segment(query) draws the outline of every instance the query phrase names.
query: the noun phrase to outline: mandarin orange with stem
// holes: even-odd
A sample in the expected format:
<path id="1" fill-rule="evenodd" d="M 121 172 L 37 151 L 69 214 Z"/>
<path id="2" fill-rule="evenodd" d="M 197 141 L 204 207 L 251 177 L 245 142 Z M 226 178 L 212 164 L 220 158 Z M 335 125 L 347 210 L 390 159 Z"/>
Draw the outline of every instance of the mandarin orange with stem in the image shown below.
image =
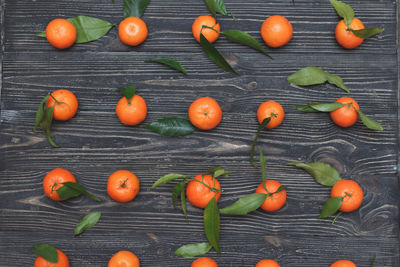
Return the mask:
<path id="1" fill-rule="evenodd" d="M 285 113 L 283 108 L 278 102 L 270 100 L 272 101 L 267 101 L 262 103 L 258 108 L 257 113 L 257 118 L 260 124 L 262 123 L 265 118 L 271 117 L 271 121 L 267 124 L 266 128 L 272 129 L 280 125 L 284 119 Z"/>
<path id="2" fill-rule="evenodd" d="M 217 101 L 212 98 L 208 97 L 202 97 L 195 100 L 190 106 L 188 111 L 188 115 L 191 123 L 198 128 L 202 130 L 209 130 L 215 128 L 219 124 L 222 119 L 222 111 Z"/>
<path id="3" fill-rule="evenodd" d="M 70 266 L 68 258 L 61 250 L 57 249 L 56 249 L 58 257 L 58 261 L 56 263 L 50 262 L 46 260 L 40 256 L 37 257 L 34 263 L 34 267 L 68 267 Z"/>
<path id="4" fill-rule="evenodd" d="M 139 96 L 140 95 L 135 94 L 132 98 L 128 100 L 125 96 L 121 98 L 117 104 L 116 109 L 116 113 L 119 119 L 123 124 L 131 126 L 139 124 L 144 121 L 147 115 L 147 106 L 146 102 L 143 97 Z"/>
<path id="5" fill-rule="evenodd" d="M 51 21 L 47 26 L 45 31 L 46 33 L 46 37 L 49 43 L 53 46 L 59 49 L 63 49 L 68 48 L 73 45 L 75 41 L 77 36 L 77 32 L 75 26 L 69 21 L 65 19 L 59 19 L 59 18 Z"/>
<path id="6" fill-rule="evenodd" d="M 193 35 L 197 42 L 200 42 L 200 33 L 202 33 L 207 40 L 211 43 L 215 42 L 218 38 L 220 34 L 220 24 L 215 21 L 217 20 L 213 17 L 208 15 L 203 15 L 205 16 L 200 16 L 196 18 L 192 25 L 192 31 Z M 207 26 L 208 27 L 203 27 L 203 26 Z M 206 28 L 209 27 L 211 28 Z"/>
<path id="7" fill-rule="evenodd" d="M 119 24 L 118 29 L 118 34 L 120 39 L 122 43 L 132 46 L 136 46 L 140 44 L 146 40 L 148 35 L 148 29 L 146 23 L 141 19 L 137 17 L 127 17 Z"/>
<path id="8" fill-rule="evenodd" d="M 51 93 L 48 99 L 46 105 L 46 109 L 54 105 L 53 116 L 54 120 L 65 121 L 71 119 L 76 113 L 78 109 L 78 101 L 75 95 L 71 91 L 64 89 L 60 89 Z"/>
<path id="9" fill-rule="evenodd" d="M 62 200 L 59 196 L 57 192 L 57 191 L 60 187 L 65 186 L 61 183 L 70 182 L 76 183 L 76 180 L 73 174 L 69 171 L 65 169 L 61 168 L 57 168 L 47 173 L 43 180 L 43 185 L 44 193 L 50 198 L 56 201 L 60 201 Z"/>
<path id="10" fill-rule="evenodd" d="M 344 106 L 335 110 L 330 112 L 330 116 L 334 123 L 337 125 L 345 128 L 353 125 L 357 122 L 359 115 L 357 111 L 358 110 L 360 109 L 358 104 L 353 98 L 349 97 L 342 97 L 338 99 L 335 101 L 344 104 Z"/>
<path id="11" fill-rule="evenodd" d="M 293 33 L 293 29 L 291 24 L 285 17 L 278 15 L 274 15 L 267 18 L 263 23 L 260 32 L 263 39 L 266 44 L 271 47 L 275 48 L 280 47 L 286 44 L 291 40 Z"/>
<path id="12" fill-rule="evenodd" d="M 139 180 L 136 175 L 129 171 L 125 170 L 119 170 L 110 175 L 107 184 L 107 192 L 110 197 L 114 200 L 118 202 L 128 202 L 134 199 L 137 195 L 139 191 L 140 187 Z"/>
<path id="13" fill-rule="evenodd" d="M 339 209 L 340 211 L 345 212 L 351 212 L 357 209 L 361 206 L 363 199 L 363 191 L 361 187 L 360 187 L 358 183 L 352 180 L 344 180 L 344 179 L 335 183 L 331 190 L 331 197 L 343 197 L 343 201 Z"/>
<path id="14" fill-rule="evenodd" d="M 265 180 L 265 187 L 263 183 L 262 183 L 257 187 L 256 192 L 257 193 L 262 193 L 267 194 L 267 196 L 265 200 L 261 206 L 260 207 L 264 210 L 268 212 L 271 212 L 276 211 L 283 207 L 286 201 L 287 197 L 287 193 L 285 189 L 281 189 L 278 193 L 277 191 L 281 188 L 282 185 L 278 182 L 274 180 Z"/>
<path id="15" fill-rule="evenodd" d="M 215 197 L 216 201 L 218 201 L 220 197 L 221 193 L 221 187 L 219 181 L 215 179 L 210 175 L 206 174 L 198 174 L 187 184 L 186 191 L 186 195 L 189 202 L 194 206 L 201 208 L 205 208 L 211 199 Z"/>
<path id="16" fill-rule="evenodd" d="M 339 22 L 336 27 L 335 32 L 335 36 L 338 43 L 342 46 L 347 49 L 352 49 L 357 47 L 363 43 L 364 39 L 357 36 L 351 31 L 354 30 L 360 30 L 366 28 L 360 20 L 354 17 L 350 25 L 346 25 L 345 21 L 343 20 L 339 21 Z"/>

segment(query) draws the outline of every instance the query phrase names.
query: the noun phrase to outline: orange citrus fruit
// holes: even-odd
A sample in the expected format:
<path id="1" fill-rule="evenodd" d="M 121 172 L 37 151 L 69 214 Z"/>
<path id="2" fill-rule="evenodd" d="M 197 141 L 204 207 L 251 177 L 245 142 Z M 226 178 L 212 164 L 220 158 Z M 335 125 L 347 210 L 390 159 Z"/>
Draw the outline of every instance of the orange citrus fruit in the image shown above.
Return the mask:
<path id="1" fill-rule="evenodd" d="M 70 266 L 68 258 L 61 250 L 57 249 L 56 249 L 58 257 L 58 259 L 57 263 L 48 262 L 48 261 L 43 258 L 39 256 L 36 259 L 34 265 L 34 267 L 68 267 Z"/>
<path id="2" fill-rule="evenodd" d="M 188 111 L 188 115 L 190 120 L 193 125 L 202 130 L 209 130 L 215 128 L 220 122 L 222 118 L 222 111 L 217 101 L 212 98 L 208 97 L 202 97 L 195 100 L 190 106 Z"/>
<path id="3" fill-rule="evenodd" d="M 334 123 L 339 126 L 344 127 L 349 127 L 353 125 L 357 122 L 359 115 L 357 111 L 358 109 L 359 111 L 359 106 L 357 102 L 352 98 L 348 97 L 342 97 L 338 99 L 335 101 L 344 104 L 344 106 L 340 108 L 330 112 L 330 116 Z"/>
<path id="4" fill-rule="evenodd" d="M 193 177 L 196 180 L 191 180 L 187 185 L 186 189 L 186 193 L 188 201 L 194 206 L 201 208 L 205 208 L 211 199 L 215 197 L 216 201 L 218 201 L 220 197 L 221 193 L 220 191 L 214 191 L 209 188 L 221 190 L 220 184 L 217 179 L 213 179 L 211 175 L 206 174 L 204 175 L 200 174 Z"/>
<path id="5" fill-rule="evenodd" d="M 218 264 L 212 259 L 208 257 L 200 257 L 192 262 L 191 267 L 218 267 Z"/>
<path id="6" fill-rule="evenodd" d="M 264 260 L 260 260 L 255 266 L 256 267 L 280 267 L 280 265 L 275 261 L 271 259 L 262 259 Z"/>
<path id="7" fill-rule="evenodd" d="M 203 16 L 200 16 L 196 18 L 192 25 L 192 31 L 193 35 L 197 42 L 200 42 L 200 32 L 202 33 L 207 40 L 211 43 L 215 42 L 218 38 L 220 34 L 220 24 L 216 22 L 216 20 L 214 17 L 207 15 Z M 213 28 L 214 29 L 207 28 L 203 28 L 203 25 Z"/>
<path id="8" fill-rule="evenodd" d="M 331 265 L 329 266 L 332 267 L 357 267 L 352 261 L 346 260 L 339 260 L 337 261 Z"/>
<path id="9" fill-rule="evenodd" d="M 275 193 L 281 186 L 282 185 L 278 182 L 273 180 L 266 180 L 265 182 L 265 186 L 267 190 L 268 191 L 266 191 L 262 182 L 258 187 L 257 186 L 256 193 L 260 193 L 269 194 L 264 202 L 260 207 L 264 210 L 270 212 L 276 211 L 283 207 L 286 201 L 287 195 L 287 193 L 285 189 L 284 189 L 277 193 Z"/>
<path id="10" fill-rule="evenodd" d="M 133 253 L 129 251 L 119 251 L 112 256 L 108 263 L 108 267 L 140 267 L 140 263 L 138 257 Z"/>
<path id="11" fill-rule="evenodd" d="M 139 180 L 136 175 L 129 171 L 125 170 L 119 170 L 110 175 L 107 184 L 107 192 L 112 199 L 119 202 L 128 202 L 134 199 L 137 195 L 139 191 L 140 187 Z"/>
<path id="12" fill-rule="evenodd" d="M 123 124 L 128 125 L 135 125 L 139 124 L 144 121 L 147 115 L 147 106 L 145 100 L 139 95 L 136 94 L 128 101 L 126 97 L 122 97 L 117 104 L 116 109 L 116 113 L 119 119 Z"/>
<path id="13" fill-rule="evenodd" d="M 365 27 L 362 22 L 358 19 L 354 17 L 349 27 L 345 22 L 344 20 L 339 21 L 339 22 L 336 27 L 335 32 L 335 36 L 338 43 L 345 48 L 350 49 L 352 49 L 361 45 L 364 40 L 364 39 L 359 37 L 354 34 L 351 30 L 357 30 L 364 29 Z"/>
<path id="14" fill-rule="evenodd" d="M 361 206 L 363 199 L 363 191 L 359 184 L 352 180 L 340 180 L 332 187 L 331 192 L 331 197 L 343 197 L 344 199 L 339 209 L 340 211 L 345 212 L 349 212 L 353 211 L 357 209 Z"/>
<path id="15" fill-rule="evenodd" d="M 140 44 L 145 41 L 148 35 L 148 29 L 146 23 L 141 19 L 137 17 L 128 17 L 125 19 L 119 24 L 118 29 L 119 38 L 124 44 L 132 46 L 136 46 Z"/>
<path id="16" fill-rule="evenodd" d="M 73 45 L 76 39 L 77 33 L 75 26 L 69 21 L 65 19 L 54 19 L 47 25 L 46 30 L 46 37 L 49 43 L 53 46 L 59 49 L 64 49 L 69 47 Z"/>
<path id="17" fill-rule="evenodd" d="M 54 105 L 53 114 L 53 118 L 56 120 L 65 121 L 71 119 L 76 113 L 78 109 L 78 101 L 75 95 L 71 91 L 64 89 L 60 89 L 51 93 L 51 95 L 48 99 L 46 105 L 46 109 Z"/>
<path id="18" fill-rule="evenodd" d="M 257 118 L 260 124 L 262 123 L 265 118 L 271 117 L 271 121 L 267 124 L 266 128 L 272 129 L 280 125 L 282 122 L 284 118 L 285 114 L 283 107 L 277 102 L 273 101 L 267 101 L 260 104 L 260 105 L 257 111 Z"/>
<path id="19" fill-rule="evenodd" d="M 291 24 L 285 17 L 278 15 L 273 15 L 266 19 L 263 23 L 260 30 L 262 38 L 268 46 L 276 48 L 276 47 L 280 47 L 288 43 L 292 37 L 293 33 L 293 29 Z"/>
<path id="20" fill-rule="evenodd" d="M 76 180 L 73 174 L 69 171 L 65 169 L 60 168 L 56 168 L 48 173 L 47 174 L 43 180 L 43 185 L 44 193 L 50 198 L 56 201 L 60 201 L 62 200 L 59 196 L 56 190 L 63 186 L 62 183 L 67 182 L 72 182 L 76 183 Z"/>

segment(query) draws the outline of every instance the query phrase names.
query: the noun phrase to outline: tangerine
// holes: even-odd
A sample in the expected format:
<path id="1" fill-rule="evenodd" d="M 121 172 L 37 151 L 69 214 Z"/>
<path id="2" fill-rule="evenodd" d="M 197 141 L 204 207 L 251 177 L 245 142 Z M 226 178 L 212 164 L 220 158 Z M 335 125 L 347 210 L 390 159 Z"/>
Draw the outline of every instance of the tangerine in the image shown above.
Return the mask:
<path id="1" fill-rule="evenodd" d="M 70 182 L 76 183 L 76 180 L 73 174 L 69 171 L 65 169 L 61 168 L 57 168 L 47 173 L 47 174 L 43 180 L 43 185 L 44 193 L 50 198 L 56 201 L 60 201 L 62 200 L 59 196 L 57 192 L 57 191 L 60 187 L 65 186 L 61 183 Z"/>
<path id="2" fill-rule="evenodd" d="M 148 29 L 146 23 L 141 19 L 137 17 L 127 17 L 119 24 L 118 29 L 119 38 L 124 44 L 132 46 L 136 46 L 140 44 L 145 41 L 148 35 Z"/>
<path id="3" fill-rule="evenodd" d="M 68 258 L 61 250 L 57 249 L 56 249 L 58 257 L 58 261 L 55 263 L 49 262 L 40 256 L 37 257 L 34 263 L 34 267 L 68 267 L 70 266 Z"/>
<path id="4" fill-rule="evenodd" d="M 119 119 L 123 124 L 128 125 L 135 125 L 139 124 L 144 121 L 147 115 L 147 108 L 146 101 L 139 95 L 135 94 L 129 101 L 126 97 L 122 97 L 117 104 L 116 109 L 116 113 Z"/>
<path id="5" fill-rule="evenodd" d="M 276 211 L 283 207 L 286 201 L 287 197 L 287 193 L 285 189 L 281 190 L 281 191 L 276 193 L 276 192 L 282 185 L 278 182 L 274 180 L 266 180 L 265 182 L 265 189 L 263 184 L 262 182 L 258 187 L 257 186 L 256 193 L 262 193 L 267 194 L 267 196 L 264 202 L 260 207 L 264 210 L 268 212 L 271 212 Z M 265 190 L 266 187 L 267 190 Z"/>
<path id="6" fill-rule="evenodd" d="M 342 97 L 338 99 L 335 101 L 344 104 L 344 106 L 335 110 L 330 112 L 330 116 L 334 123 L 339 126 L 344 127 L 349 127 L 353 125 L 357 122 L 359 115 L 357 111 L 358 110 L 360 109 L 358 104 L 353 98 L 349 97 Z"/>
<path id="7" fill-rule="evenodd" d="M 54 105 L 53 114 L 53 118 L 56 120 L 65 121 L 71 119 L 76 113 L 78 109 L 78 101 L 75 95 L 71 91 L 64 89 L 60 89 L 51 93 L 50 97 L 48 99 L 46 105 L 46 109 Z"/>
<path id="8" fill-rule="evenodd" d="M 205 208 L 211 199 L 215 197 L 216 201 L 218 201 L 220 197 L 221 193 L 221 187 L 219 181 L 213 178 L 213 176 L 207 174 L 203 175 L 204 174 L 199 174 L 192 178 L 195 179 L 190 181 L 187 185 L 186 189 L 186 193 L 188 201 L 194 206 L 201 208 Z M 219 190 L 218 192 L 213 190 Z"/>
<path id="9" fill-rule="evenodd" d="M 280 267 L 280 265 L 275 261 L 271 259 L 262 259 L 264 260 L 260 260 L 255 266 L 256 267 Z"/>
<path id="10" fill-rule="evenodd" d="M 331 265 L 329 266 L 332 267 L 357 267 L 354 263 L 354 262 L 347 260 L 339 260 L 337 261 Z"/>
<path id="11" fill-rule="evenodd" d="M 200 257 L 192 262 L 191 267 L 218 267 L 218 265 L 215 260 L 212 259 L 208 257 Z"/>
<path id="12" fill-rule="evenodd" d="M 138 257 L 133 253 L 129 251 L 119 251 L 112 256 L 108 263 L 108 267 L 140 267 L 140 263 Z"/>
<path id="13" fill-rule="evenodd" d="M 260 30 L 262 38 L 268 46 L 276 48 L 282 46 L 286 44 L 291 40 L 293 33 L 293 29 L 291 24 L 285 17 L 278 15 L 273 15 L 266 19 L 263 23 Z"/>
<path id="14" fill-rule="evenodd" d="M 200 33 L 202 33 L 207 40 L 211 43 L 215 42 L 218 38 L 220 34 L 220 24 L 215 21 L 217 20 L 213 17 L 208 15 L 203 15 L 205 16 L 201 16 L 197 17 L 192 25 L 192 31 L 193 35 L 197 42 L 200 42 Z M 203 28 L 203 25 L 207 26 L 212 28 L 213 29 L 207 28 Z"/>
<path id="15" fill-rule="evenodd" d="M 77 33 L 75 26 L 69 21 L 65 19 L 58 18 L 51 21 L 47 26 L 45 31 L 46 33 L 46 37 L 49 43 L 53 46 L 59 49 L 63 49 L 68 48 L 73 45 L 76 39 Z"/>
<path id="16" fill-rule="evenodd" d="M 137 195 L 139 191 L 140 187 L 139 180 L 136 175 L 129 171 L 125 170 L 119 170 L 110 175 L 107 184 L 107 192 L 112 199 L 118 202 L 128 202 L 134 199 Z"/>
<path id="17" fill-rule="evenodd" d="M 260 105 L 257 111 L 257 117 L 260 124 L 262 123 L 265 118 L 271 117 L 271 121 L 267 124 L 266 128 L 272 129 L 280 125 L 282 122 L 284 118 L 285 114 L 283 107 L 277 102 L 273 101 L 267 101 L 260 104 Z"/>
<path id="18" fill-rule="evenodd" d="M 208 97 L 202 97 L 195 100 L 190 106 L 188 111 L 188 115 L 190 120 L 193 125 L 202 130 L 209 130 L 215 128 L 219 124 L 222 119 L 222 111 L 217 101 L 212 98 Z"/>
<path id="19" fill-rule="evenodd" d="M 335 32 L 335 36 L 338 43 L 345 48 L 350 49 L 356 48 L 357 47 L 363 43 L 364 39 L 357 36 L 351 31 L 354 30 L 358 30 L 366 28 L 360 20 L 354 17 L 350 25 L 346 25 L 345 21 L 343 20 L 339 21 L 339 22 L 336 27 Z"/>
<path id="20" fill-rule="evenodd" d="M 344 198 L 339 210 L 343 212 L 351 212 L 357 209 L 361 206 L 363 199 L 363 191 L 361 187 L 360 187 L 358 183 L 352 180 L 341 180 L 336 182 L 334 186 L 332 187 L 331 192 L 331 197 L 342 197 Z"/>

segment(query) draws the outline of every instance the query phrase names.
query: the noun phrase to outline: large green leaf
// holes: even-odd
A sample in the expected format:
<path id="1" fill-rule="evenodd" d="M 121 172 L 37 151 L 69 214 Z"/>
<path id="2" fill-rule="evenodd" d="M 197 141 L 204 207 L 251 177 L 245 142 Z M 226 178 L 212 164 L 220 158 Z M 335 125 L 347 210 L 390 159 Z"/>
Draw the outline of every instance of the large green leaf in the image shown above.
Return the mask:
<path id="1" fill-rule="evenodd" d="M 46 261 L 54 263 L 58 262 L 58 254 L 56 250 L 56 248 L 51 245 L 47 244 L 38 244 L 34 245 L 34 254 L 37 256 L 39 256 L 45 259 Z"/>
<path id="2" fill-rule="evenodd" d="M 77 17 L 66 19 L 73 23 L 77 31 L 77 36 L 75 42 L 78 43 L 85 43 L 90 42 L 96 40 L 100 38 L 109 32 L 109 30 L 114 26 L 110 22 L 100 19 L 92 17 L 84 16 L 77 16 Z"/>
<path id="3" fill-rule="evenodd" d="M 166 117 L 168 118 L 163 118 L 157 121 L 147 125 L 142 126 L 142 127 L 150 130 L 159 134 L 169 136 L 181 136 L 188 135 L 194 132 L 195 128 L 188 119 L 175 117 Z"/>
<path id="4" fill-rule="evenodd" d="M 174 253 L 175 255 L 180 256 L 186 258 L 191 258 L 208 253 L 209 251 L 212 247 L 209 243 L 196 243 L 194 244 L 190 244 L 184 245 L 177 249 Z"/>
<path id="5" fill-rule="evenodd" d="M 352 30 L 353 33 L 357 36 L 361 38 L 368 38 L 380 33 L 384 31 L 384 29 L 379 29 L 381 28 L 372 27 L 374 28 L 368 28 L 357 30 Z"/>
<path id="6" fill-rule="evenodd" d="M 335 102 L 331 103 L 310 103 L 306 105 L 300 106 L 296 106 L 295 108 L 301 111 L 306 112 L 310 112 L 308 113 L 315 112 L 330 112 L 340 108 L 344 106 L 344 104 L 338 102 Z"/>
<path id="7" fill-rule="evenodd" d="M 57 193 L 62 200 L 67 200 L 67 199 L 81 195 L 85 195 L 98 202 L 102 201 L 101 200 L 87 191 L 83 186 L 77 183 L 71 182 L 65 182 L 61 184 L 65 185 L 63 186 L 58 189 L 57 188 Z"/>
<path id="8" fill-rule="evenodd" d="M 327 82 L 336 86 L 344 90 L 348 93 L 350 93 L 349 89 L 344 83 L 341 77 L 331 74 L 317 67 L 308 66 L 297 71 L 291 75 L 287 78 L 288 82 L 301 86 L 307 86 L 321 84 Z"/>
<path id="9" fill-rule="evenodd" d="M 363 124 L 370 129 L 378 131 L 383 131 L 383 127 L 376 121 L 370 118 L 361 111 L 356 109 L 358 113 Z"/>
<path id="10" fill-rule="evenodd" d="M 338 15 L 344 19 L 346 24 L 346 25 L 350 25 L 354 16 L 354 11 L 351 7 L 351 6 L 344 3 L 340 1 L 336 0 L 330 0 L 330 2 L 335 9 Z"/>
<path id="11" fill-rule="evenodd" d="M 256 50 L 268 56 L 269 56 L 264 49 L 264 47 L 255 39 L 252 36 L 245 32 L 238 30 L 229 30 L 222 32 L 222 34 L 227 37 L 228 40 L 247 46 Z"/>
<path id="12" fill-rule="evenodd" d="M 150 2 L 150 0 L 124 0 L 123 5 L 123 12 L 124 18 L 131 17 L 142 17 L 147 6 Z"/>
<path id="13" fill-rule="evenodd" d="M 162 185 L 177 179 L 183 178 L 187 177 L 185 175 L 173 173 L 171 173 L 166 175 L 165 175 L 158 179 L 152 186 L 152 188 L 154 188 L 160 185 Z"/>
<path id="14" fill-rule="evenodd" d="M 238 74 L 222 55 L 205 37 L 201 32 L 200 34 L 200 44 L 204 52 L 212 61 L 225 70 L 231 72 Z"/>
<path id="15" fill-rule="evenodd" d="M 301 168 L 308 172 L 319 184 L 326 186 L 332 186 L 342 179 L 340 175 L 335 168 L 328 164 L 321 162 L 314 162 L 312 163 L 288 163 L 288 165 L 293 165 L 297 167 Z"/>
<path id="16" fill-rule="evenodd" d="M 50 108 L 45 109 L 44 114 L 40 123 L 40 125 L 42 129 L 45 133 L 47 137 L 48 140 L 52 146 L 52 147 L 56 148 L 60 147 L 52 140 L 51 136 L 50 131 L 53 120 L 53 116 L 54 106 L 48 107 Z"/>
<path id="17" fill-rule="evenodd" d="M 176 184 L 173 189 L 172 195 L 172 199 L 173 207 L 176 208 L 176 202 L 179 196 L 180 198 L 181 194 L 181 191 L 184 190 L 186 183 L 186 181 L 183 181 Z"/>
<path id="18" fill-rule="evenodd" d="M 241 198 L 230 206 L 220 209 L 220 213 L 225 214 L 240 215 L 244 215 L 257 209 L 263 204 L 267 196 L 267 194 L 261 193 L 255 193 L 248 195 Z"/>
<path id="19" fill-rule="evenodd" d="M 50 94 L 47 94 L 42 100 L 40 104 L 39 105 L 36 115 L 35 119 L 35 123 L 33 131 L 34 132 L 36 131 L 37 127 L 41 122 L 43 119 L 45 114 L 46 106 L 47 101 L 50 96 Z"/>
<path id="20" fill-rule="evenodd" d="M 209 242 L 215 250 L 219 253 L 220 253 L 219 241 L 220 229 L 220 215 L 219 211 L 215 197 L 209 201 L 209 202 L 204 210 L 204 228 L 206 236 Z"/>
<path id="21" fill-rule="evenodd" d="M 75 229 L 74 231 L 74 235 L 78 235 L 82 233 L 83 231 L 92 227 L 97 223 L 101 216 L 101 212 L 94 212 L 87 215 L 77 224 Z"/>
<path id="22" fill-rule="evenodd" d="M 173 59 L 169 58 L 153 58 L 151 59 L 145 60 L 145 62 L 155 62 L 163 64 L 170 67 L 171 68 L 179 71 L 186 75 L 187 75 L 187 72 L 183 66 L 177 61 Z"/>
<path id="23" fill-rule="evenodd" d="M 338 211 L 342 203 L 344 198 L 342 197 L 332 197 L 334 198 L 329 198 L 324 204 L 321 211 L 320 215 L 318 218 L 320 219 L 329 217 L 334 214 Z"/>

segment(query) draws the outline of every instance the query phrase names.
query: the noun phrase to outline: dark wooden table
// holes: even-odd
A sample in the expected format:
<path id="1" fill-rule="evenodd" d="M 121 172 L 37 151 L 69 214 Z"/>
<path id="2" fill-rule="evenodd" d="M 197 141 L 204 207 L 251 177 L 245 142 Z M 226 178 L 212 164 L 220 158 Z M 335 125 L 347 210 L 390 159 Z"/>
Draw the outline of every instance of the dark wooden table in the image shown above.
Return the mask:
<path id="1" fill-rule="evenodd" d="M 234 23 L 230 17 L 219 17 L 223 29 L 239 29 L 249 32 L 260 41 L 259 28 L 265 18 L 274 14 L 285 15 L 294 25 L 294 37 L 288 45 L 279 49 L 268 49 L 274 60 L 240 45 L 229 43 L 223 37 L 215 44 L 242 75 L 238 76 L 221 70 L 206 57 L 192 37 L 191 24 L 198 15 L 208 13 L 202 0 L 152 0 L 143 17 L 149 28 L 149 38 L 140 47 L 128 47 L 120 43 L 115 29 L 99 40 L 60 51 L 50 46 L 45 39 L 35 37 L 53 18 L 86 15 L 105 19 L 116 24 L 122 20 L 122 1 L 100 0 L 1 0 L 1 51 L 0 196 L 0 266 L 33 266 L 33 244 L 49 243 L 61 249 L 68 255 L 73 266 L 105 266 L 113 253 L 124 248 L 137 254 L 143 266 L 189 266 L 192 260 L 177 257 L 173 253 L 180 245 L 206 241 L 202 225 L 202 210 L 188 205 L 189 219 L 187 223 L 180 211 L 172 208 L 170 194 L 173 184 L 151 190 L 152 183 L 162 175 L 173 172 L 195 175 L 217 164 L 233 172 L 228 179 L 220 179 L 224 191 L 219 203 L 222 208 L 240 197 L 253 192 L 260 181 L 260 172 L 249 164 L 248 158 L 251 142 L 257 127 L 255 112 L 261 102 L 272 99 L 281 103 L 286 111 L 285 121 L 280 127 L 262 134 L 259 141 L 267 157 L 267 176 L 288 186 L 288 202 L 281 211 L 272 214 L 259 210 L 243 217 L 221 216 L 221 254 L 209 253 L 221 266 L 253 266 L 261 258 L 274 258 L 284 267 L 327 266 L 339 258 L 351 259 L 360 267 L 370 266 L 372 258 L 377 255 L 376 266 L 400 266 L 399 245 L 398 124 L 398 65 L 397 26 L 398 1 L 380 0 L 347 0 L 367 26 L 385 27 L 385 31 L 378 36 L 365 41 L 361 47 L 348 52 L 337 45 L 333 33 L 338 18 L 328 0 L 285 0 L 225 0 L 226 6 L 239 20 Z M 138 127 L 125 127 L 117 120 L 114 109 L 120 96 L 116 88 L 127 85 L 137 85 L 139 93 L 147 100 L 149 111 L 145 124 L 167 116 L 185 117 L 190 103 L 199 96 L 212 96 L 221 104 L 224 115 L 222 123 L 214 130 L 177 138 L 161 136 Z M 318 66 L 342 77 L 364 112 L 383 124 L 384 132 L 376 132 L 366 129 L 360 122 L 346 130 L 334 125 L 326 114 L 303 114 L 292 107 L 307 102 L 331 102 L 346 93 L 330 85 L 303 87 L 290 85 L 285 79 L 298 69 L 308 65 Z M 344 178 L 353 179 L 361 184 L 365 192 L 363 206 L 355 212 L 341 216 L 333 227 L 329 221 L 316 219 L 328 194 L 330 189 L 319 185 L 304 171 L 284 165 L 293 161 L 324 161 L 336 167 Z M 32 134 L 36 107 L 46 93 L 59 88 L 69 89 L 76 93 L 80 103 L 78 114 L 70 121 L 53 125 L 53 137 L 62 148 L 51 148 L 43 133 Z M 100 204 L 83 197 L 57 203 L 43 195 L 42 180 L 46 173 L 56 167 L 66 168 L 76 175 L 79 182 L 103 200 Z M 120 168 L 133 171 L 140 178 L 141 190 L 134 202 L 120 204 L 110 200 L 106 192 L 106 182 L 109 175 Z M 77 238 L 73 236 L 73 228 L 83 216 L 92 211 L 103 211 L 101 222 Z M 157 56 L 177 58 L 187 69 L 190 75 L 184 76 L 163 66 L 142 61 Z"/>

